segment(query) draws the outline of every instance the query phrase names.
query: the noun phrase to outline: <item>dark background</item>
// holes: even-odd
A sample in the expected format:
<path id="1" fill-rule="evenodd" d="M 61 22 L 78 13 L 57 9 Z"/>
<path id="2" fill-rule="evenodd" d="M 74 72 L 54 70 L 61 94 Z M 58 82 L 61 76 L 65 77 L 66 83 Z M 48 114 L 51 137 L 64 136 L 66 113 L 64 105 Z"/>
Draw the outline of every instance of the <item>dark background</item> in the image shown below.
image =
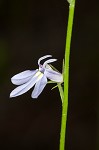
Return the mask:
<path id="1" fill-rule="evenodd" d="M 61 72 L 62 60 L 64 58 L 65 38 L 68 15 L 68 3 L 64 0 L 8 0 L 0 0 L 0 149 L 3 150 L 5 149 L 16 150 L 22 149 L 27 150 L 59 150 L 59 143 L 61 116 L 61 103 L 57 87 L 55 90 L 51 90 L 52 85 L 47 85 L 45 89 L 37 100 L 31 99 L 31 90 L 23 95 L 15 98 L 9 99 L 9 93 L 16 87 L 11 83 L 10 78 L 14 75 L 28 69 L 37 69 L 37 60 L 42 56 L 48 54 L 53 55 L 53 58 L 57 58 L 59 60 L 53 64 Z M 99 44 L 98 40 L 99 32 L 99 1 L 80 0 L 76 0 L 75 20 L 74 21 L 72 41 L 71 47 L 70 70 L 69 102 L 66 143 L 66 150 L 99 150 L 99 49 Z"/>

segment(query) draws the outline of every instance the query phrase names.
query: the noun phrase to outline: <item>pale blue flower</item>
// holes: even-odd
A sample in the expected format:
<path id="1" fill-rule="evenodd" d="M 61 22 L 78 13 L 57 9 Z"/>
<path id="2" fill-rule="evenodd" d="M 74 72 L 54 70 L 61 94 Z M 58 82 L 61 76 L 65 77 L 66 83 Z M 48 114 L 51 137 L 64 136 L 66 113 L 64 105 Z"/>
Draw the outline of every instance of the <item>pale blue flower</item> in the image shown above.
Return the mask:
<path id="1" fill-rule="evenodd" d="M 23 94 L 29 90 L 34 86 L 35 86 L 31 96 L 32 98 L 36 98 L 40 95 L 47 83 L 47 79 L 50 79 L 51 81 L 58 82 L 63 82 L 63 78 L 62 74 L 52 69 L 48 64 L 53 62 L 57 60 L 58 59 L 50 59 L 44 62 L 43 65 L 40 63 L 43 59 L 50 57 L 52 57 L 51 55 L 47 55 L 42 57 L 38 60 L 38 63 L 39 69 L 33 70 L 27 70 L 20 73 L 16 75 L 11 78 L 11 82 L 16 85 L 21 85 L 16 88 L 10 93 L 10 97 L 15 97 Z"/>

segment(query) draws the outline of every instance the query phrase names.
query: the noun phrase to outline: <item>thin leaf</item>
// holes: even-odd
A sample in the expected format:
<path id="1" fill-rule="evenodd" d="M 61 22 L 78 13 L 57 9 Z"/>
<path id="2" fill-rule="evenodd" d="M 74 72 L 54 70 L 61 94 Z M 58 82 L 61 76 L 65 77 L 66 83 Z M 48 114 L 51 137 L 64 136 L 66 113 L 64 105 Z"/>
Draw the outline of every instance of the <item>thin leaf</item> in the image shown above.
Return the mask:
<path id="1" fill-rule="evenodd" d="M 55 86 L 51 89 L 52 90 L 58 87 L 58 85 Z"/>
<path id="2" fill-rule="evenodd" d="M 57 83 L 60 95 L 62 103 L 63 103 L 64 98 L 64 94 L 63 89 L 61 85 L 62 84 Z"/>

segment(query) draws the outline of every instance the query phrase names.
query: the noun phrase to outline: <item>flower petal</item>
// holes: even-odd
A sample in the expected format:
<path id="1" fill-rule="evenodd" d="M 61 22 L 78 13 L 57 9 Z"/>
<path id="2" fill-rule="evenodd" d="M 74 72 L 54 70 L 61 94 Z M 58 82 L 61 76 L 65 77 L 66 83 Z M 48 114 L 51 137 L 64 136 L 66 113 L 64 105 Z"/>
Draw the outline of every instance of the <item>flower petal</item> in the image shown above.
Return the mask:
<path id="1" fill-rule="evenodd" d="M 35 70 L 27 70 L 22 72 L 18 74 L 17 74 L 11 78 L 11 82 L 16 85 L 18 85 L 23 84 L 27 82 L 31 79 L 34 74 L 37 74 L 35 73 L 39 70 L 37 69 Z"/>
<path id="2" fill-rule="evenodd" d="M 49 63 L 51 63 L 58 60 L 56 59 L 48 59 L 50 60 L 45 61 L 43 65 L 43 68 L 45 68 L 45 66 Z"/>
<path id="3" fill-rule="evenodd" d="M 45 59 L 49 57 L 52 57 L 52 55 L 46 55 L 44 56 L 39 58 L 38 61 L 38 65 L 40 64 L 40 60 L 41 62 L 44 58 Z"/>
<path id="4" fill-rule="evenodd" d="M 43 75 L 43 76 L 36 84 L 33 91 L 31 96 L 33 97 L 31 98 L 36 98 L 40 95 L 47 83 L 47 79 L 45 75 Z"/>
<path id="5" fill-rule="evenodd" d="M 31 79 L 32 80 L 30 80 L 26 83 L 16 88 L 10 93 L 10 97 L 15 97 L 23 94 L 32 88 L 36 82 L 38 82 L 43 76 L 43 74 L 42 73 L 38 71 Z"/>
<path id="6" fill-rule="evenodd" d="M 45 72 L 44 73 L 47 78 L 51 80 L 57 82 L 61 82 L 59 83 L 63 82 L 63 75 L 60 73 L 56 71 L 49 69 L 45 69 Z"/>

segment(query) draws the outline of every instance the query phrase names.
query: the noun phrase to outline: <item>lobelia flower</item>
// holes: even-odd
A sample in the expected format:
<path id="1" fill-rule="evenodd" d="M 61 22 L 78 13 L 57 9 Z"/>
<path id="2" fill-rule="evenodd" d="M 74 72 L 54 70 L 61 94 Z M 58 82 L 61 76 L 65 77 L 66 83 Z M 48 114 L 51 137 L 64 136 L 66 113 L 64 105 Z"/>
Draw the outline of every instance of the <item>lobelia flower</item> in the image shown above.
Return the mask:
<path id="1" fill-rule="evenodd" d="M 48 64 L 53 62 L 57 60 L 58 59 L 50 59 L 44 62 L 43 65 L 40 63 L 43 59 L 50 57 L 52 57 L 51 55 L 47 55 L 45 56 L 44 56 L 38 59 L 38 63 L 39 69 L 33 70 L 27 70 L 20 73 L 16 75 L 11 78 L 11 82 L 16 85 L 21 85 L 16 88 L 10 93 L 10 97 L 15 97 L 23 94 L 29 90 L 35 85 L 34 89 L 31 96 L 32 98 L 36 98 L 40 95 L 47 83 L 47 79 L 50 79 L 52 81 L 61 83 L 62 81 L 63 83 L 63 75 L 57 71 L 53 70 Z"/>

